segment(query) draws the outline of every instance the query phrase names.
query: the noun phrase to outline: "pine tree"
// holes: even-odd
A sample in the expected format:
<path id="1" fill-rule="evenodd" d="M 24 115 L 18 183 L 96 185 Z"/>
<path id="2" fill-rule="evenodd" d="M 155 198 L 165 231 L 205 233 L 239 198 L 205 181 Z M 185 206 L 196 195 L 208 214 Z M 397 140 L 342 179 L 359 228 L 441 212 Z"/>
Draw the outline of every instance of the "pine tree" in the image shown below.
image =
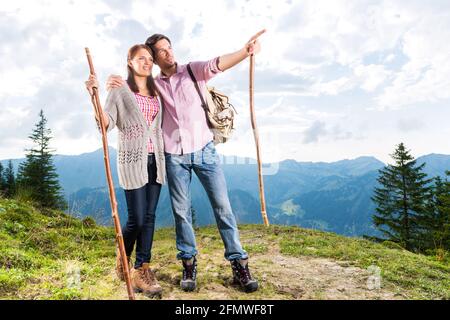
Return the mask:
<path id="1" fill-rule="evenodd" d="M 5 181 L 5 193 L 6 197 L 12 197 L 15 195 L 16 189 L 16 180 L 13 165 L 11 160 L 9 160 L 8 165 L 8 166 L 5 171 L 4 177 Z"/>
<path id="2" fill-rule="evenodd" d="M 4 169 L 2 164 L 0 161 L 0 196 L 4 194 L 6 186 L 5 185 L 6 183 L 4 177 Z"/>
<path id="3" fill-rule="evenodd" d="M 443 217 L 443 230 L 442 234 L 443 242 L 443 246 L 446 250 L 450 250 L 450 171 L 446 171 L 446 180 L 444 184 L 444 192 L 438 196 L 440 205 L 439 203 L 438 209 L 441 213 Z"/>
<path id="4" fill-rule="evenodd" d="M 437 250 L 441 249 L 450 250 L 450 182 L 448 178 L 450 175 L 450 171 L 446 172 L 447 177 L 444 182 L 439 176 L 434 179 L 433 192 L 433 201 L 432 201 L 427 215 L 423 216 L 420 222 L 422 229 L 423 239 L 425 243 L 425 248 Z"/>
<path id="5" fill-rule="evenodd" d="M 47 122 L 42 109 L 39 114 L 40 119 L 32 133 L 29 137 L 35 144 L 33 148 L 27 150 L 26 159 L 24 163 L 20 164 L 18 174 L 18 184 L 21 189 L 28 190 L 32 198 L 41 205 L 50 208 L 66 209 L 65 201 L 61 193 L 61 188 L 58 179 L 58 175 L 53 164 L 53 154 L 54 150 L 50 149 L 49 144 L 51 137 L 51 130 L 46 127 Z"/>
<path id="6" fill-rule="evenodd" d="M 378 213 L 373 216 L 374 225 L 383 233 L 386 239 L 400 244 L 409 250 L 420 249 L 420 227 L 419 225 L 420 217 L 427 213 L 431 199 L 431 188 L 429 184 L 431 180 L 426 178 L 426 174 L 422 172 L 425 163 L 416 167 L 416 160 L 411 156 L 410 151 L 406 149 L 403 143 L 400 143 L 394 152 L 391 156 L 395 163 L 392 165 L 388 165 L 379 171 L 380 174 L 377 180 L 380 186 L 375 188 L 372 200 L 377 204 L 376 211 Z"/>

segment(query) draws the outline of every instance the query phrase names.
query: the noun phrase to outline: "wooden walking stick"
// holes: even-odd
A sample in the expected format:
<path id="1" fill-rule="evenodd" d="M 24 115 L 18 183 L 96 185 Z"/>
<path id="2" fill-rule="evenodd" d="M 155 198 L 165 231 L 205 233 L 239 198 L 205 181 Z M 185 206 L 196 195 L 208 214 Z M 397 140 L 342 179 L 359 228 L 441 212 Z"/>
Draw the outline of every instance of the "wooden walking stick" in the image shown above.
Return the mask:
<path id="1" fill-rule="evenodd" d="M 256 147 L 257 157 L 258 172 L 259 184 L 259 189 L 261 208 L 261 212 L 264 223 L 265 226 L 269 226 L 269 222 L 266 210 L 264 191 L 264 185 L 262 173 L 262 166 L 260 150 L 259 141 L 259 135 L 256 123 L 256 119 L 254 107 L 254 63 L 255 65 L 254 58 L 254 54 L 250 54 L 250 75 L 249 88 L 250 104 L 251 122 L 253 130 Z"/>
<path id="2" fill-rule="evenodd" d="M 134 293 L 131 285 L 131 281 L 128 261 L 125 250 L 120 221 L 118 213 L 117 204 L 110 166 L 108 144 L 106 130 L 103 117 L 103 113 L 100 102 L 98 92 L 98 88 L 94 87 L 91 98 L 94 109 L 95 115 L 99 122 L 101 131 L 104 155 L 105 168 L 109 191 L 112 214 L 115 229 L 116 239 L 118 246 L 124 272 L 124 275 L 128 293 L 129 300 L 135 300 Z M 89 49 L 85 47 L 86 54 L 88 61 L 91 75 L 94 75 L 95 73 Z"/>

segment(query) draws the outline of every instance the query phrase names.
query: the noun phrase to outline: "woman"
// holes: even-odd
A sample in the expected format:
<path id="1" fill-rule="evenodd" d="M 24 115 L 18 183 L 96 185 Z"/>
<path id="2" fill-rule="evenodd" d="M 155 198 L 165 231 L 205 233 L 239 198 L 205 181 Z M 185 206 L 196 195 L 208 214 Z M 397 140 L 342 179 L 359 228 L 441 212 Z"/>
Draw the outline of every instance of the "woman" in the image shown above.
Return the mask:
<path id="1" fill-rule="evenodd" d="M 155 275 L 149 267 L 155 223 L 155 213 L 161 189 L 161 185 L 165 183 L 165 168 L 164 149 L 161 128 L 161 110 L 157 95 L 157 91 L 152 76 L 153 59 L 150 48 L 140 44 L 129 48 L 127 66 L 128 72 L 127 85 L 113 89 L 109 92 L 104 109 L 104 122 L 108 132 L 116 126 L 119 131 L 117 163 L 119 182 L 125 193 L 128 212 L 128 219 L 123 234 L 126 254 L 129 262 L 135 243 L 136 245 L 136 260 L 134 266 L 131 270 L 131 279 L 134 290 L 150 296 L 161 295 L 162 289 L 156 279 Z M 91 75 L 86 83 L 87 88 L 92 95 L 92 87 L 98 87 L 97 76 Z M 119 279 L 124 280 L 123 269 L 119 255 L 117 253 L 116 270 Z"/>

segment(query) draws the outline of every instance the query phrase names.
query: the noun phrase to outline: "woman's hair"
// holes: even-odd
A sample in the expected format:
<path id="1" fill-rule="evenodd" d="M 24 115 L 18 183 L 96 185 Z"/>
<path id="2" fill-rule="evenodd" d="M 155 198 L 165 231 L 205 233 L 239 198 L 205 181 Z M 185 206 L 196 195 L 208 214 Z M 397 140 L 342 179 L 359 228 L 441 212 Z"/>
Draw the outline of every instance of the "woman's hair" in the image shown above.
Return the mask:
<path id="1" fill-rule="evenodd" d="M 140 91 L 139 90 L 135 81 L 134 76 L 134 71 L 132 67 L 127 63 L 127 66 L 128 76 L 126 81 L 133 92 L 137 93 Z M 128 51 L 128 53 L 127 62 L 135 57 L 135 56 L 139 49 L 143 49 L 147 50 L 153 58 L 153 56 L 150 48 L 144 44 L 138 44 L 131 47 Z M 152 76 L 153 75 L 147 76 L 147 80 L 146 84 L 148 89 L 151 96 L 156 96 L 158 95 L 154 80 Z"/>

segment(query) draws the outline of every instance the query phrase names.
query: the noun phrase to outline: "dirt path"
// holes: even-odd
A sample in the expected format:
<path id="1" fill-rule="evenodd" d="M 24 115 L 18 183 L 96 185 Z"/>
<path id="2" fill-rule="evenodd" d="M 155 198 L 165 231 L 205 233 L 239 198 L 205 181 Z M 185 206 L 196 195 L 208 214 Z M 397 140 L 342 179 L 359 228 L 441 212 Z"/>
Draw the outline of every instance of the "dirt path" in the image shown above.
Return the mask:
<path id="1" fill-rule="evenodd" d="M 352 299 L 358 300 L 365 299 L 405 299 L 400 295 L 388 290 L 382 280 L 378 281 L 376 270 L 366 270 L 352 266 L 345 262 L 313 257 L 294 257 L 281 255 L 277 247 L 271 247 L 269 254 L 254 254 L 250 262 L 254 275 L 260 281 L 261 291 L 247 295 L 231 284 L 231 272 L 229 267 L 222 257 L 220 250 L 213 254 L 199 256 L 198 291 L 191 293 L 186 293 L 179 290 L 180 272 L 181 268 L 175 268 L 178 262 L 174 261 L 171 270 L 161 265 L 153 265 L 164 291 L 162 299 L 242 299 L 244 294 L 246 299 L 337 299 L 341 300 Z M 123 283 L 115 279 L 115 275 L 112 271 L 103 282 L 115 285 L 114 296 L 102 298 L 117 299 L 127 298 Z M 144 295 L 137 294 L 137 299 L 148 299 Z"/>

